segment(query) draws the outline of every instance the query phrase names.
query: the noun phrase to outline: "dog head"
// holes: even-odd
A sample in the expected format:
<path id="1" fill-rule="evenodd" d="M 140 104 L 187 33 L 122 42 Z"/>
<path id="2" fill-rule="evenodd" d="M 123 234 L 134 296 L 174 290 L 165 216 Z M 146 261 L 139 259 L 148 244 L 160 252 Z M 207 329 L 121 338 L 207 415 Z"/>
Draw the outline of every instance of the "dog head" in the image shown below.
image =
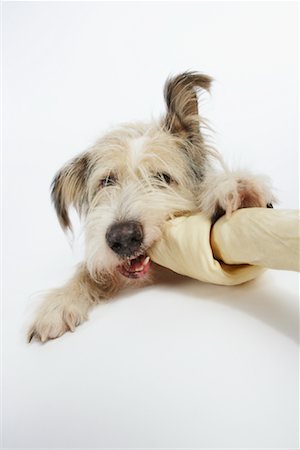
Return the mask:
<path id="1" fill-rule="evenodd" d="M 117 272 L 127 278 L 142 279 L 148 272 L 150 265 L 147 249 L 159 238 L 161 227 L 166 220 L 179 212 L 191 211 L 196 208 L 197 188 L 202 180 L 207 163 L 207 150 L 200 129 L 201 120 L 198 111 L 197 88 L 209 90 L 211 79 L 204 75 L 189 72 L 167 80 L 165 87 L 166 114 L 163 119 L 150 125 L 140 124 L 125 125 L 111 132 L 95 143 L 93 147 L 66 164 L 55 177 L 52 184 L 52 197 L 61 226 L 65 229 L 71 228 L 68 210 L 72 204 L 85 221 L 86 253 L 86 263 L 89 271 L 93 277 L 104 271 Z"/>

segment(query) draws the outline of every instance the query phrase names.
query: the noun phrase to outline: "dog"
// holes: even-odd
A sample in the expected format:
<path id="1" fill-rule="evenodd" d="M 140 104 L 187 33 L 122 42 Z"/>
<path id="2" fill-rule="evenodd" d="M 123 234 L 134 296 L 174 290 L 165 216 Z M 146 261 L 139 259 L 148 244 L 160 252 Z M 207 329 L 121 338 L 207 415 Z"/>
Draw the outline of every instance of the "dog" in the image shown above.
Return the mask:
<path id="1" fill-rule="evenodd" d="M 48 293 L 40 306 L 35 319 L 28 333 L 29 343 L 34 337 L 42 342 L 58 337 L 87 320 L 89 309 L 101 300 L 110 298 L 120 289 L 129 285 L 141 285 L 149 280 L 153 265 L 146 251 L 161 237 L 161 228 L 170 217 L 195 211 L 202 211 L 214 222 L 224 213 L 228 215 L 240 208 L 251 207 L 271 207 L 275 200 L 267 179 L 244 172 L 230 172 L 222 162 L 221 156 L 207 144 L 202 131 L 204 122 L 198 111 L 198 92 L 210 90 L 212 80 L 209 76 L 195 72 L 186 72 L 167 79 L 164 90 L 166 113 L 159 121 L 148 124 L 140 123 L 126 124 L 110 132 L 96 142 L 94 146 L 67 163 L 56 175 L 53 181 L 51 195 L 60 224 L 65 231 L 72 229 L 68 211 L 71 204 L 84 220 L 85 232 L 85 260 L 78 266 L 72 279 L 63 286 Z M 222 172 L 216 170 L 212 162 L 215 157 L 223 164 Z"/>

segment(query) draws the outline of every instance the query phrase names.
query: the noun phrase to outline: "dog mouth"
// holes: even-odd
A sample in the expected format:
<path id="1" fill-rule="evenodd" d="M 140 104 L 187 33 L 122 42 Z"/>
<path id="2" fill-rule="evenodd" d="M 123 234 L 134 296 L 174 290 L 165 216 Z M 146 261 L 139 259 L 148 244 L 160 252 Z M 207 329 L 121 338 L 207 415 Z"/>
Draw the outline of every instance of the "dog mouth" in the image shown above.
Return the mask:
<path id="1" fill-rule="evenodd" d="M 146 275 L 150 268 L 151 262 L 150 257 L 145 254 L 142 254 L 136 257 L 128 258 L 127 258 L 125 262 L 117 267 L 118 271 L 124 276 L 128 278 L 132 278 L 136 279 L 144 277 Z"/>

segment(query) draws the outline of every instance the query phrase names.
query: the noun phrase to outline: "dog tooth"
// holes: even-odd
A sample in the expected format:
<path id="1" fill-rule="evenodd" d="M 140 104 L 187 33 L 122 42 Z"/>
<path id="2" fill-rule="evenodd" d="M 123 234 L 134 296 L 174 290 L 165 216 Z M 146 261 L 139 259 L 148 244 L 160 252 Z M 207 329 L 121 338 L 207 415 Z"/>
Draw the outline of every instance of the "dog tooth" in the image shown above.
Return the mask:
<path id="1" fill-rule="evenodd" d="M 144 266 L 149 262 L 150 258 L 151 257 L 147 256 L 144 261 L 143 263 L 143 267 Z"/>

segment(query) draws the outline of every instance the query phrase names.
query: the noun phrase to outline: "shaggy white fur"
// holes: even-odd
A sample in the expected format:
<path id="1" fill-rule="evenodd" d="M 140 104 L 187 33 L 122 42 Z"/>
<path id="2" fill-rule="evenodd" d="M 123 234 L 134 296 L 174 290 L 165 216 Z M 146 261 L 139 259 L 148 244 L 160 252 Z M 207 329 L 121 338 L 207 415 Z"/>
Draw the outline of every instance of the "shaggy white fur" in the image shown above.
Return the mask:
<path id="1" fill-rule="evenodd" d="M 52 196 L 59 221 L 64 229 L 72 229 L 67 209 L 73 205 L 84 220 L 85 226 L 86 251 L 85 260 L 78 268 L 73 278 L 64 286 L 51 292 L 45 299 L 29 332 L 29 340 L 35 337 L 43 341 L 60 336 L 67 330 L 72 331 L 87 318 L 88 309 L 102 299 L 110 298 L 117 290 L 129 283 L 140 285 L 149 279 L 151 262 L 146 252 L 160 236 L 162 225 L 171 217 L 200 209 L 214 220 L 224 213 L 229 215 L 238 208 L 257 206 L 265 207 L 275 201 L 268 182 L 264 177 L 251 175 L 246 172 L 229 172 L 217 152 L 207 145 L 201 132 L 202 120 L 198 113 L 197 88 L 209 90 L 211 79 L 203 74 L 185 73 L 167 81 L 165 89 L 167 113 L 160 122 L 149 124 L 127 124 L 109 133 L 97 142 L 94 146 L 65 165 L 53 179 Z M 218 159 L 223 167 L 223 173 L 213 171 L 210 161 L 211 157 Z"/>

